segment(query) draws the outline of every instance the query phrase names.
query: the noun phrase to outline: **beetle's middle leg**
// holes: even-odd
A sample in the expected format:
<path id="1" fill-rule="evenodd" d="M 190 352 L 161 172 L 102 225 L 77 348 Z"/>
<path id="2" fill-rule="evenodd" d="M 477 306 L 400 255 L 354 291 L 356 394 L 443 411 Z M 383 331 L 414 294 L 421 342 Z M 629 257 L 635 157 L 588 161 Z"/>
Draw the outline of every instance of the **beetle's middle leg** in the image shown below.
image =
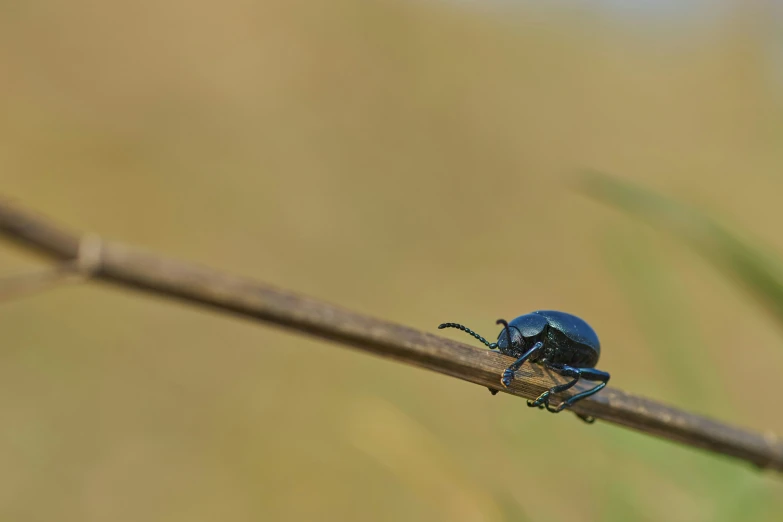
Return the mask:
<path id="1" fill-rule="evenodd" d="M 610 374 L 606 372 L 592 368 L 583 368 L 578 369 L 582 378 L 592 381 L 599 382 L 599 384 L 592 388 L 571 397 L 562 403 L 557 409 L 557 411 L 561 411 L 566 408 L 583 399 L 593 395 L 598 392 L 606 386 L 610 378 Z"/>
<path id="2" fill-rule="evenodd" d="M 553 364 L 548 364 L 545 366 L 562 375 L 575 378 L 570 382 L 562 385 L 556 386 L 543 393 L 534 401 L 528 401 L 528 405 L 532 407 L 537 406 L 539 407 L 546 406 L 547 410 L 553 413 L 557 413 L 579 401 L 596 393 L 605 387 L 609 380 L 610 376 L 608 373 L 592 368 L 575 368 L 567 365 Z M 575 395 L 562 402 L 557 408 L 550 408 L 549 403 L 549 396 L 554 393 L 559 393 L 573 387 L 581 378 L 600 382 L 595 387 Z M 592 423 L 594 419 L 579 415 L 585 422 Z"/>
<path id="3" fill-rule="evenodd" d="M 560 385 L 555 386 L 539 395 L 534 401 L 528 400 L 527 402 L 528 406 L 541 408 L 545 407 L 550 411 L 555 412 L 549 406 L 549 400 L 550 396 L 568 390 L 579 382 L 581 375 L 580 369 L 562 364 L 545 362 L 545 367 L 561 375 L 574 378 L 570 382 Z"/>

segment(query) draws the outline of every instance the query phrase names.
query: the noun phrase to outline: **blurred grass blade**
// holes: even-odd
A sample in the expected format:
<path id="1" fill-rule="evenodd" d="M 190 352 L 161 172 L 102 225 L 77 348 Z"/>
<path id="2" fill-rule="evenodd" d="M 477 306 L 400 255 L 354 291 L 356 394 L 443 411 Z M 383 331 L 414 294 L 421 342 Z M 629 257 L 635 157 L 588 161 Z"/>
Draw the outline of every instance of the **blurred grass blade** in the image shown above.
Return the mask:
<path id="1" fill-rule="evenodd" d="M 667 229 L 688 243 L 720 270 L 739 283 L 770 311 L 781 327 L 783 327 L 783 263 L 764 248 L 752 243 L 706 215 L 694 209 L 631 183 L 596 171 L 583 174 L 582 187 L 586 195 L 650 222 L 655 226 Z"/>
<path id="2" fill-rule="evenodd" d="M 710 349 L 705 343 L 697 329 L 692 328 L 693 316 L 690 305 L 681 283 L 683 276 L 676 271 L 648 236 L 653 233 L 628 223 L 604 229 L 604 256 L 613 276 L 625 293 L 629 309 L 646 342 L 654 364 L 666 369 L 665 376 L 651 372 L 652 382 L 647 384 L 656 389 L 657 396 L 683 404 L 690 402 L 704 406 L 719 403 L 726 407 L 723 385 L 715 380 L 700 377 L 715 369 L 709 357 Z M 675 359 L 679 364 L 668 364 Z M 666 324 L 667 328 L 660 328 L 660 324 Z"/>
<path id="3" fill-rule="evenodd" d="M 501 489 L 501 490 L 494 493 L 495 500 L 501 512 L 501 519 L 504 522 L 528 522 L 531 520 L 518 501 L 514 498 L 512 494 Z"/>

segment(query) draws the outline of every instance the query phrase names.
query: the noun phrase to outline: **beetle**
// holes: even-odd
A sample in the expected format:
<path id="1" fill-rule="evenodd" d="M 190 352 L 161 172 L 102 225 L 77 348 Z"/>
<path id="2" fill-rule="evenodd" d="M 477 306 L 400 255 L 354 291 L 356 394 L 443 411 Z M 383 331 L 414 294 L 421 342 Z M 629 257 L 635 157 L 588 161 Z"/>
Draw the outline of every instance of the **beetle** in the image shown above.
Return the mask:
<path id="1" fill-rule="evenodd" d="M 514 378 L 514 374 L 527 361 L 539 364 L 561 375 L 572 378 L 570 382 L 555 386 L 539 395 L 536 399 L 527 401 L 528 406 L 547 410 L 553 413 L 558 413 L 577 402 L 597 393 L 606 386 L 610 378 L 610 374 L 595 368 L 600 356 L 600 343 L 597 335 L 589 324 L 577 316 L 560 311 L 542 310 L 520 316 L 509 323 L 500 318 L 496 324 L 504 325 L 496 343 L 490 343 L 481 336 L 463 325 L 455 323 L 442 323 L 437 328 L 456 328 L 471 335 L 492 350 L 497 349 L 502 353 L 517 359 L 503 373 L 500 380 L 503 387 L 508 387 Z M 571 389 L 581 379 L 598 382 L 595 387 L 572 396 L 555 407 L 550 406 L 550 396 Z M 577 414 L 584 422 L 593 423 L 595 418 Z M 494 396 L 499 391 L 489 388 Z"/>

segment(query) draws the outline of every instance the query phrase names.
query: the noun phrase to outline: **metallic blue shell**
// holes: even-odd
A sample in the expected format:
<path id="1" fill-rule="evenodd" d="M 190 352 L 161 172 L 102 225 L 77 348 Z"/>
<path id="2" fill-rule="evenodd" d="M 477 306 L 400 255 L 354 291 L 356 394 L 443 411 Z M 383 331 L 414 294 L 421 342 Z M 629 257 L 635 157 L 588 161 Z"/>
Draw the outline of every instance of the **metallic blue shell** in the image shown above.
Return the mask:
<path id="1" fill-rule="evenodd" d="M 531 313 L 546 318 L 550 326 L 560 331 L 570 339 L 593 349 L 594 349 L 600 357 L 600 342 L 596 333 L 590 325 L 579 317 L 564 312 L 556 311 L 536 311 Z"/>
<path id="2" fill-rule="evenodd" d="M 544 342 L 542 350 L 532 358 L 530 362 L 541 362 L 548 361 L 552 363 L 574 365 L 581 367 L 595 367 L 600 357 L 600 343 L 596 333 L 585 321 L 573 315 L 563 312 L 542 310 L 519 316 L 509 323 L 508 331 L 504 328 L 498 335 L 497 346 L 500 352 L 513 357 L 519 357 L 537 341 Z M 511 336 L 511 345 L 507 342 Z"/>

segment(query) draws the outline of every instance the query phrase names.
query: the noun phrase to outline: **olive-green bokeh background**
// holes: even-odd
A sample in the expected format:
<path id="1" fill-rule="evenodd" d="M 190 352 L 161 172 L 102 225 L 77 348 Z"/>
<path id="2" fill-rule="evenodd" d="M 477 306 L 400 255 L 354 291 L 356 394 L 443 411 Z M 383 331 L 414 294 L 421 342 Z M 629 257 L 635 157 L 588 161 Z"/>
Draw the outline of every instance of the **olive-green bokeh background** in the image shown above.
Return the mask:
<path id="1" fill-rule="evenodd" d="M 544 307 L 580 314 L 596 328 L 604 345 L 600 368 L 612 373 L 612 385 L 759 430 L 783 431 L 780 401 L 783 337 L 768 316 L 731 283 L 675 241 L 576 193 L 568 176 L 581 167 L 600 168 L 716 212 L 781 251 L 782 77 L 769 47 L 775 20 L 752 2 L 690 16 L 617 18 L 596 7 L 478 7 L 457 2 L 351 0 L 67 2 L 0 2 L 0 177 L 2 192 L 68 224 L 322 298 L 359 311 L 432 332 L 441 321 L 459 321 L 492 338 L 496 321 Z M 0 308 L 0 519 L 19 521 L 259 521 L 742 520 L 781 520 L 783 484 L 746 466 L 604 424 L 585 425 L 570 415 L 553 416 L 469 384 L 235 318 L 102 285 L 71 286 L 5 303 Z M 0 273 L 14 273 L 41 263 L 10 244 L 0 244 Z"/>

